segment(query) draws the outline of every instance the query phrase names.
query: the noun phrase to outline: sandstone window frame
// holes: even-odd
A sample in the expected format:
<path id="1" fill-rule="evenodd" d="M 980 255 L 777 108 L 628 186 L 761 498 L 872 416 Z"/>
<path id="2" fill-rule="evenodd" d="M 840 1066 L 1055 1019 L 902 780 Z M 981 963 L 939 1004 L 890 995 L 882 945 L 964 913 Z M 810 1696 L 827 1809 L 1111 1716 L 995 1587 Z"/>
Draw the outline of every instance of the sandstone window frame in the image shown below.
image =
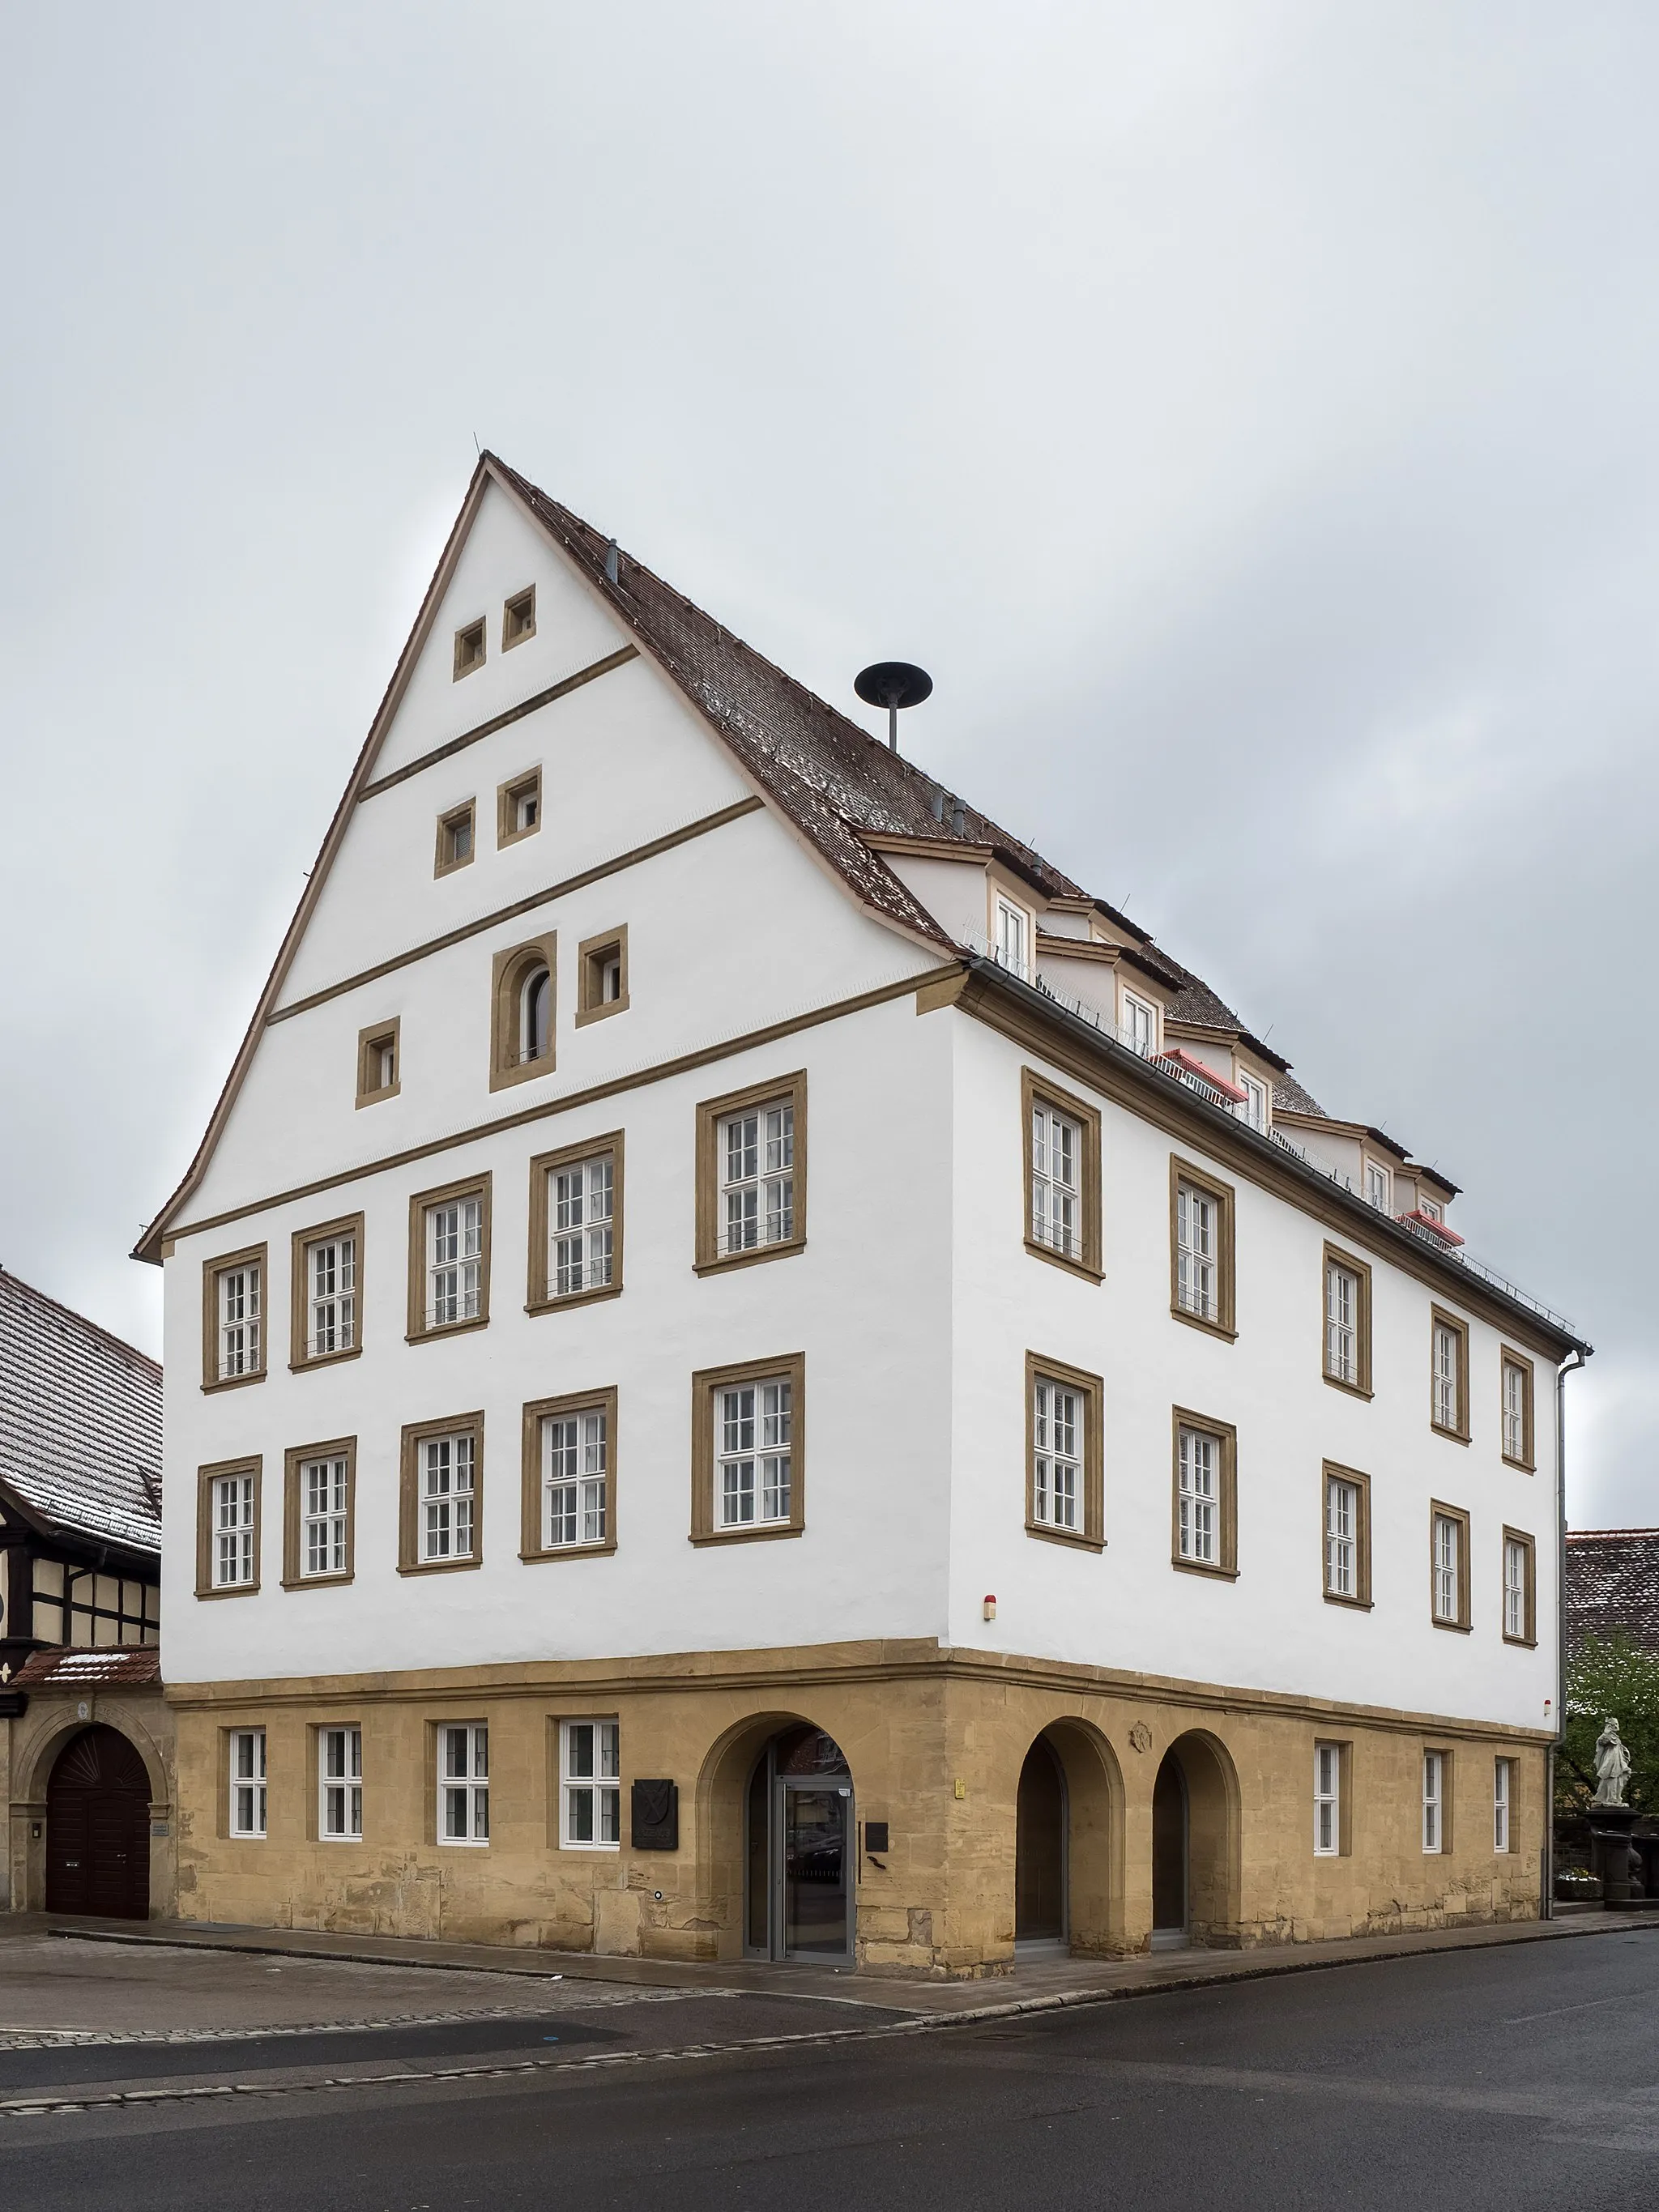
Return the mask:
<path id="1" fill-rule="evenodd" d="M 692 1374 L 691 1522 L 688 1540 L 698 1547 L 785 1540 L 802 1536 L 805 1531 L 806 1443 L 805 1354 L 801 1351 L 697 1370 Z M 741 1525 L 725 1525 L 717 1518 L 715 1493 L 717 1400 L 721 1390 L 751 1383 L 786 1381 L 791 1385 L 790 1510 L 788 1518 Z"/>
<path id="2" fill-rule="evenodd" d="M 361 1356 L 362 1343 L 364 1262 L 364 1214 L 360 1211 L 292 1233 L 290 1263 L 290 1370 L 295 1372 L 331 1365 Z M 309 1350 L 312 1297 L 311 1251 L 315 1247 L 347 1239 L 353 1239 L 353 1282 L 349 1295 L 353 1302 L 352 1343 L 331 1352 L 315 1352 Z"/>
<path id="3" fill-rule="evenodd" d="M 286 1590 L 320 1589 L 349 1584 L 355 1578 L 355 1523 L 356 1497 L 357 1437 L 353 1435 L 288 1449 L 284 1455 L 283 1589 Z M 302 1471 L 309 1464 L 343 1459 L 345 1462 L 344 1568 L 313 1574 L 305 1572 L 303 1560 L 305 1525 L 307 1516 L 302 1487 Z"/>
<path id="4" fill-rule="evenodd" d="M 491 1260 L 492 1171 L 488 1170 L 453 1182 L 411 1194 L 409 1203 L 408 1293 L 406 1341 L 410 1344 L 432 1342 L 489 1325 Z M 448 1322 L 434 1322 L 428 1319 L 428 1216 L 432 1210 L 446 1204 L 477 1197 L 481 1202 L 481 1239 L 478 1313 Z"/>
<path id="5" fill-rule="evenodd" d="M 453 634 L 452 681 L 458 682 L 484 666 L 487 660 L 487 617 L 480 616 L 456 629 Z"/>
<path id="6" fill-rule="evenodd" d="M 1518 1853 L 1516 1802 L 1520 1761 L 1512 1755 L 1499 1754 L 1494 1757 L 1493 1796 L 1493 1856 L 1512 1856 Z"/>
<path id="7" fill-rule="evenodd" d="M 245 1387 L 264 1381 L 269 1367 L 270 1276 L 268 1243 L 263 1242 L 213 1257 L 203 1263 L 203 1344 L 202 1391 L 209 1393 Z M 226 1374 L 221 1374 L 221 1300 L 222 1279 L 240 1270 L 257 1271 L 257 1313 L 250 1318 L 257 1330 L 258 1358 L 249 1367 Z"/>
<path id="8" fill-rule="evenodd" d="M 263 1455 L 251 1454 L 199 1466 L 197 1472 L 196 1598 L 202 1601 L 256 1596 L 260 1588 L 262 1559 Z M 216 1574 L 216 1493 L 221 1482 L 251 1480 L 251 1574 L 248 1578 L 221 1582 Z"/>
<path id="9" fill-rule="evenodd" d="M 1499 1428 L 1501 1455 L 1505 1465 L 1529 1474 L 1536 1472 L 1534 1424 L 1535 1363 L 1507 1344 L 1500 1345 L 1499 1375 L 1500 1384 Z M 1521 1390 L 1521 1449 L 1518 1455 L 1510 1450 L 1510 1428 L 1508 1383 L 1510 1374 L 1519 1375 Z"/>
<path id="10" fill-rule="evenodd" d="M 225 1838 L 234 1841 L 264 1841 L 268 1839 L 268 1786 L 267 1732 L 263 1724 L 230 1728 L 222 1731 L 224 1786 L 222 1804 Z"/>
<path id="11" fill-rule="evenodd" d="M 543 769 L 539 764 L 497 786 L 497 849 L 502 849 L 538 834 L 543 822 Z M 523 823 L 517 818 L 527 803 L 532 817 Z"/>
<path id="12" fill-rule="evenodd" d="M 1028 1349 L 1024 1363 L 1025 1418 L 1025 1492 L 1024 1528 L 1027 1536 L 1097 1553 L 1105 1548 L 1103 1524 L 1103 1377 Z M 1036 1511 L 1038 1449 L 1036 1393 L 1040 1381 L 1060 1384 L 1081 1398 L 1084 1423 L 1083 1449 L 1080 1456 L 1081 1489 L 1079 1527 L 1073 1530 L 1038 1518 Z"/>
<path id="13" fill-rule="evenodd" d="M 555 1728 L 556 1820 L 555 1834 L 556 1849 L 591 1852 L 620 1852 L 622 1846 L 622 1804 L 619 1716 L 577 1714 L 557 1717 Z M 589 1834 L 585 1837 L 570 1832 L 582 1823 L 576 1807 L 585 1803 Z M 608 1816 L 614 1821 L 616 1834 L 608 1838 L 601 1833 Z M 584 1746 L 578 1731 L 592 1731 Z"/>
<path id="14" fill-rule="evenodd" d="M 556 1067 L 557 933 L 556 930 L 497 951 L 492 960 L 489 1088 L 491 1092 L 554 1073 Z M 526 997 L 538 976 L 544 972 L 546 978 L 545 1050 L 526 1059 Z"/>
<path id="15" fill-rule="evenodd" d="M 1234 1186 L 1172 1152 L 1170 1162 L 1170 1254 L 1171 1316 L 1182 1323 L 1229 1342 L 1237 1341 L 1236 1263 L 1236 1193 Z M 1209 1316 L 1182 1303 L 1181 1285 L 1182 1244 L 1180 1236 L 1181 1194 L 1184 1188 L 1210 1200 L 1216 1207 L 1215 1252 L 1212 1256 L 1215 1276 L 1215 1312 Z"/>
<path id="16" fill-rule="evenodd" d="M 537 586 L 532 583 L 505 599 L 502 612 L 501 651 L 505 653 L 534 637 L 537 633 L 536 615 Z"/>
<path id="17" fill-rule="evenodd" d="M 485 1413 L 480 1410 L 404 1425 L 401 1431 L 399 1458 L 398 1574 L 404 1577 L 473 1571 L 483 1565 L 485 1431 Z M 471 1494 L 471 1547 L 467 1554 L 434 1558 L 421 1555 L 421 1452 L 427 1441 L 467 1436 L 472 1438 L 472 1482 Z"/>
<path id="18" fill-rule="evenodd" d="M 1455 1763 L 1453 1753 L 1449 1747 L 1425 1745 L 1419 1765 L 1421 1786 L 1422 1850 L 1425 1856 L 1450 1856 L 1454 1850 L 1453 1790 Z"/>
<path id="19" fill-rule="evenodd" d="M 364 1840 L 365 1788 L 363 1732 L 361 1722 L 325 1721 L 311 1724 L 315 1790 L 310 1812 L 311 1841 L 361 1845 Z M 338 1827 L 329 1826 L 331 1791 L 339 1793 L 343 1822 Z M 337 1769 L 331 1763 L 337 1737 L 341 1755 Z"/>
<path id="20" fill-rule="evenodd" d="M 1103 1279 L 1102 1111 L 1026 1065 L 1021 1071 L 1021 1103 L 1023 1133 L 1023 1216 L 1024 1249 L 1034 1257 L 1098 1285 Z M 1073 1256 L 1038 1235 L 1035 1198 L 1036 1173 L 1035 1118 L 1038 1108 L 1078 1125 L 1079 1134 L 1079 1205 L 1082 1218 L 1079 1252 Z"/>
<path id="21" fill-rule="evenodd" d="M 1372 1272 L 1370 1265 L 1344 1248 L 1326 1240 L 1323 1246 L 1322 1268 L 1322 1312 L 1323 1316 L 1322 1370 L 1324 1381 L 1332 1387 L 1368 1401 L 1374 1396 L 1372 1358 Z M 1351 1380 L 1334 1370 L 1331 1342 L 1334 1323 L 1330 1311 L 1333 1273 L 1340 1271 L 1356 1279 L 1355 1310 L 1352 1328 L 1355 1346 L 1355 1376 Z"/>
<path id="22" fill-rule="evenodd" d="M 1372 1610 L 1370 1479 L 1367 1474 L 1326 1458 L 1321 1464 L 1321 1535 L 1322 1594 L 1325 1602 L 1364 1612 Z M 1330 1510 L 1332 1485 L 1342 1483 L 1357 1492 L 1357 1524 L 1352 1539 L 1354 1550 L 1354 1589 L 1351 1595 L 1333 1588 Z"/>
<path id="23" fill-rule="evenodd" d="M 360 1109 L 400 1095 L 401 1087 L 401 1016 L 396 1016 L 362 1029 L 358 1033 L 356 1107 Z M 392 1077 L 389 1084 L 380 1080 L 385 1068 L 384 1054 L 389 1048 Z"/>
<path id="24" fill-rule="evenodd" d="M 1469 1511 L 1434 1498 L 1430 1503 L 1430 1545 L 1429 1548 L 1431 1620 L 1434 1627 L 1465 1635 L 1473 1632 L 1470 1547 L 1471 1517 Z M 1443 1571 L 1440 1535 L 1443 1523 L 1454 1526 L 1457 1529 L 1455 1615 L 1443 1612 L 1440 1604 L 1439 1577 Z"/>
<path id="25" fill-rule="evenodd" d="M 1470 1365 L 1471 1331 L 1469 1323 L 1435 1302 L 1431 1307 L 1431 1334 L 1430 1413 L 1431 1431 L 1436 1435 L 1467 1446 L 1470 1442 Z M 1441 1331 L 1449 1331 L 1457 1347 L 1453 1425 L 1447 1425 L 1440 1418 L 1438 1358 Z"/>
<path id="26" fill-rule="evenodd" d="M 623 1285 L 625 1132 L 617 1129 L 535 1157 L 530 1161 L 529 1232 L 526 1313 L 538 1315 L 578 1307 L 621 1296 Z M 611 1161 L 611 1273 L 609 1282 L 561 1294 L 554 1288 L 551 1242 L 554 1231 L 551 1182 L 555 1176 L 608 1158 Z"/>
<path id="27" fill-rule="evenodd" d="M 629 1010 L 629 1001 L 628 924 L 624 923 L 580 941 L 578 950 L 578 1000 L 574 1025 L 579 1028 Z M 604 994 L 608 974 L 613 965 L 617 970 L 618 987 L 616 995 L 607 998 Z"/>
<path id="28" fill-rule="evenodd" d="M 443 811 L 435 819 L 434 879 L 451 875 L 472 864 L 477 854 L 477 803 L 475 796 Z"/>
<path id="29" fill-rule="evenodd" d="M 605 1557 L 618 1548 L 617 1467 L 618 1388 L 611 1385 L 526 1402 L 522 1410 L 520 1560 L 532 1564 Z M 602 1540 L 556 1545 L 547 1543 L 544 1512 L 544 1425 L 546 1420 L 564 1419 L 601 1411 L 605 1419 L 605 1534 Z"/>
<path id="30" fill-rule="evenodd" d="M 1230 1582 L 1237 1581 L 1237 1426 L 1188 1407 L 1175 1406 L 1172 1412 L 1171 1564 L 1177 1571 Z M 1182 1438 L 1183 1432 L 1211 1439 L 1217 1445 L 1214 1501 L 1219 1511 L 1214 1560 L 1183 1554 L 1181 1543 Z"/>
<path id="31" fill-rule="evenodd" d="M 694 1272 L 701 1276 L 785 1259 L 805 1249 L 807 1230 L 808 1161 L 807 1073 L 804 1069 L 697 1103 L 696 1112 L 696 1215 Z M 722 1249 L 720 1132 L 733 1118 L 751 1109 L 758 1111 L 787 1103 L 793 1109 L 791 1236 L 730 1252 Z M 762 1167 L 761 1182 L 768 1180 Z"/>
<path id="32" fill-rule="evenodd" d="M 491 1838 L 489 1769 L 492 1762 L 488 1718 L 460 1721 L 443 1720 L 428 1723 L 434 1788 L 428 1798 L 433 1824 L 431 1841 L 436 1848 L 488 1849 Z M 458 1811 L 463 1824 L 459 1833 L 451 1828 L 451 1820 Z M 461 1757 L 459 1766 L 454 1763 L 458 1749 Z"/>
<path id="33" fill-rule="evenodd" d="M 1500 1558 L 1500 1624 L 1504 1643 L 1520 1648 L 1536 1648 L 1536 1540 L 1530 1534 L 1506 1525 L 1502 1531 Z M 1510 1553 L 1511 1546 L 1518 1547 L 1523 1555 L 1523 1578 L 1522 1585 L 1522 1632 L 1517 1636 L 1510 1632 Z"/>
<path id="34" fill-rule="evenodd" d="M 1316 1857 L 1341 1858 L 1352 1856 L 1352 1741 L 1320 1737 L 1314 1741 L 1313 1809 L 1313 1853 Z"/>

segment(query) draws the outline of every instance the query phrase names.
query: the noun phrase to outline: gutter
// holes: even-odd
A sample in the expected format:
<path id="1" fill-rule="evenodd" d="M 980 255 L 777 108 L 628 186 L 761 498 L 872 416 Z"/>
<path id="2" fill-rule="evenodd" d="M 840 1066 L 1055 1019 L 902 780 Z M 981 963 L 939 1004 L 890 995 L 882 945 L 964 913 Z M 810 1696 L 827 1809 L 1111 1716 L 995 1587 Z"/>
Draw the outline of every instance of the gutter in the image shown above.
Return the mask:
<path id="1" fill-rule="evenodd" d="M 1557 1686 L 1555 1735 L 1546 1753 L 1546 1790 L 1540 1918 L 1553 1919 L 1555 1850 L 1553 1820 L 1556 1756 L 1564 1746 L 1566 1713 L 1566 1673 L 1565 1596 L 1567 1527 L 1565 1488 L 1565 1382 L 1568 1375 L 1585 1366 L 1583 1348 L 1576 1346 L 1568 1358 L 1558 1367 L 1555 1385 L 1555 1431 L 1557 1551 L 1557 1597 L 1556 1607 Z"/>

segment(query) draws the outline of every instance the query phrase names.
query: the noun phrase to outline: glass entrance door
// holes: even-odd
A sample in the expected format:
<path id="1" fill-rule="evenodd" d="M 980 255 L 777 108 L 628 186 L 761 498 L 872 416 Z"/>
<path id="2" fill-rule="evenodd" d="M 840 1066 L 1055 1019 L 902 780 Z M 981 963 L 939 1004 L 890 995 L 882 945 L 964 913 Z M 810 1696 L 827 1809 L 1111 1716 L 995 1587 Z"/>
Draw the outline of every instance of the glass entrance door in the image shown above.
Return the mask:
<path id="1" fill-rule="evenodd" d="M 848 1952 L 851 1853 L 849 1784 L 808 1786 L 781 1777 L 782 1952 L 785 1958 L 844 1958 Z"/>

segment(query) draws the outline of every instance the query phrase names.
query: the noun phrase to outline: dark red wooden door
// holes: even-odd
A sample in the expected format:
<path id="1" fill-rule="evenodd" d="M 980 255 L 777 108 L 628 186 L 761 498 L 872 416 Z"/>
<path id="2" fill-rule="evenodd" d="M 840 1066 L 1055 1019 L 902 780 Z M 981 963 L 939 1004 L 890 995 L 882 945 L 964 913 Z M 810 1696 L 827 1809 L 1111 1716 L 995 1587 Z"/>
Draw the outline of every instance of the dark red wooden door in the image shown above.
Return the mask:
<path id="1" fill-rule="evenodd" d="M 132 1745 L 113 1729 L 94 1724 L 71 1739 L 56 1761 L 48 1785 L 46 1909 L 55 1912 L 137 1918 L 147 1917 L 149 1908 L 149 1781 L 143 1762 Z"/>

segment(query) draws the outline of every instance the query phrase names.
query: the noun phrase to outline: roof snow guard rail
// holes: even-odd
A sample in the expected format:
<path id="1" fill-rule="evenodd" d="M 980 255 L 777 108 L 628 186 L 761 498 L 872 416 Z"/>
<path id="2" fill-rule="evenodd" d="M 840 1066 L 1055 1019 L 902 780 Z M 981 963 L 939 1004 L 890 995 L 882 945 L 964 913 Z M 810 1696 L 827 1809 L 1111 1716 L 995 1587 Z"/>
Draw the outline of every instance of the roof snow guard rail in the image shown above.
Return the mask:
<path id="1" fill-rule="evenodd" d="M 1207 1081 L 1190 1054 L 1152 1055 L 1142 1050 L 1132 1034 L 1091 1005 L 1056 991 L 1044 978 L 1021 972 L 1004 957 L 1000 949 L 963 938 L 973 965 L 988 965 L 1088 1026 L 1165 1081 L 1194 1095 L 1213 1109 L 1224 1113 L 1338 1188 L 1366 1204 L 1350 1180 L 1312 1156 L 1274 1127 L 1264 1133 L 1253 1127 L 1243 1109 L 1234 1102 L 1235 1085 L 1218 1077 Z M 1571 1320 L 1521 1288 L 1505 1275 L 1474 1257 L 1465 1244 L 1453 1245 L 1425 1223 L 1407 1217 L 1382 1217 L 1428 1249 L 1534 1314 L 1559 1333 L 1576 1339 L 1578 1334 Z"/>

